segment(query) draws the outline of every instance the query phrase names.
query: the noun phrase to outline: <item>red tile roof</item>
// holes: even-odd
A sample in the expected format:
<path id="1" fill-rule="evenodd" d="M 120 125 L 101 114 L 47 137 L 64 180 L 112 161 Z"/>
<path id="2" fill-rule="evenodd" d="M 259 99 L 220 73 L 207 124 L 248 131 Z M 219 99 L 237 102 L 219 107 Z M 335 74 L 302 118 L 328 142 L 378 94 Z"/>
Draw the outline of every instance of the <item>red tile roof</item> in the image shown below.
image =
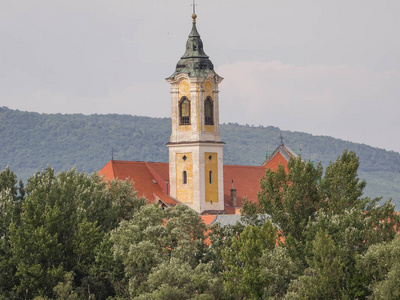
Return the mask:
<path id="1" fill-rule="evenodd" d="M 278 152 L 273 158 L 266 163 L 265 167 L 274 171 L 277 171 L 280 164 L 283 165 L 287 173 L 288 171 L 287 164 L 287 160 Z"/>
<path id="2" fill-rule="evenodd" d="M 201 215 L 201 218 L 203 222 L 207 225 L 209 225 L 215 220 L 216 216 L 217 215 Z"/>
<path id="3" fill-rule="evenodd" d="M 266 167 L 276 171 L 280 163 L 283 164 L 287 170 L 287 160 L 297 154 L 281 144 L 277 149 L 267 160 L 262 166 L 223 165 L 224 187 L 224 209 L 226 214 L 239 214 L 242 207 L 243 200 L 246 196 L 250 202 L 254 202 L 258 201 L 257 194 L 260 189 L 260 179 L 264 176 Z M 169 163 L 163 163 L 126 161 L 118 161 L 112 160 L 105 165 L 99 172 L 110 180 L 116 178 L 123 180 L 128 179 L 132 181 L 139 196 L 143 196 L 151 202 L 157 202 L 160 200 L 165 204 L 169 206 L 175 205 L 179 202 L 169 196 Z M 232 181 L 233 183 L 233 188 L 236 189 L 237 205 L 235 208 L 231 201 L 231 197 Z"/>
<path id="4" fill-rule="evenodd" d="M 231 197 L 232 181 L 233 179 L 233 185 L 236 190 L 237 198 L 237 207 L 241 208 L 242 206 L 243 199 L 247 196 L 250 201 L 255 202 L 257 201 L 257 194 L 260 189 L 260 180 L 265 173 L 265 167 L 250 166 L 228 165 L 224 165 L 223 169 L 224 171 L 224 193 L 225 211 L 229 214 L 235 214 L 235 209 L 232 205 L 231 201 Z"/>
<path id="5" fill-rule="evenodd" d="M 98 172 L 103 175 L 109 180 L 116 178 L 122 180 L 128 179 L 132 181 L 139 196 L 143 196 L 151 202 L 153 202 L 159 198 L 166 204 L 174 205 L 178 203 L 176 200 L 166 195 L 161 186 L 164 183 L 159 181 L 162 179 L 168 183 L 168 171 L 169 167 L 168 163 L 152 163 L 129 161 L 116 161 L 114 160 L 109 162 Z M 252 201 L 257 201 L 257 193 L 260 186 L 259 182 L 265 171 L 265 167 L 244 166 L 224 165 L 224 193 L 225 211 L 229 214 L 235 214 L 236 210 L 232 205 L 231 200 L 232 179 L 234 183 L 234 187 L 237 191 L 237 202 L 239 209 L 242 205 L 243 198 L 246 196 Z M 155 172 L 158 177 L 153 174 Z"/>
<path id="6" fill-rule="evenodd" d="M 150 201 L 148 202 L 154 203 L 160 200 L 168 205 L 176 205 L 178 202 L 165 194 L 157 181 L 149 169 L 146 162 L 124 161 L 118 161 L 112 160 L 105 165 L 100 171 L 100 174 L 105 176 L 106 179 L 111 180 L 115 178 L 122 180 L 128 179 L 132 181 L 139 197 L 143 196 Z M 153 169 L 162 169 L 160 179 L 163 175 L 168 174 L 168 163 L 149 163 Z"/>
<path id="7" fill-rule="evenodd" d="M 149 162 L 148 163 L 148 164 L 163 180 L 168 181 L 169 181 L 169 164 L 167 163 Z"/>

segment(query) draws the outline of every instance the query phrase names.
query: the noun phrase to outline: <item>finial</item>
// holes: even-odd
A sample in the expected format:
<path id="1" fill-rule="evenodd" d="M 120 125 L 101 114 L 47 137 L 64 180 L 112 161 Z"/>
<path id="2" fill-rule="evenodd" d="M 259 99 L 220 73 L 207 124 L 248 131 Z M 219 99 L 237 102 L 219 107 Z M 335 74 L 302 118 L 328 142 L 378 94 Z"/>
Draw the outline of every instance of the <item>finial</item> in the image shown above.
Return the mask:
<path id="1" fill-rule="evenodd" d="M 284 145 L 283 141 L 284 139 L 282 135 L 282 132 L 280 135 L 281 143 L 281 145 Z"/>
<path id="2" fill-rule="evenodd" d="M 114 148 L 112 148 L 112 161 L 114 161 Z"/>
<path id="3" fill-rule="evenodd" d="M 194 25 L 196 22 L 197 15 L 196 14 L 195 9 L 196 5 L 195 0 L 193 0 L 193 5 L 192 3 L 193 8 L 193 12 L 192 17 Z"/>

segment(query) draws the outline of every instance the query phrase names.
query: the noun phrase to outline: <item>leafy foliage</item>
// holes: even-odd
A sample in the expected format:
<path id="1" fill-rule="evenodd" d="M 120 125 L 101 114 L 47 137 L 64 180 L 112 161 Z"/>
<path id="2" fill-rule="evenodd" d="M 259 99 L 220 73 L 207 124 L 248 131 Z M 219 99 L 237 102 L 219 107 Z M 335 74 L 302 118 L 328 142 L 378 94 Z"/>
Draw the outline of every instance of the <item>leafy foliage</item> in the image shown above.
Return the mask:
<path id="1" fill-rule="evenodd" d="M 302 230 L 307 224 L 309 217 L 312 217 L 317 210 L 323 205 L 323 201 L 318 184 L 321 179 L 322 173 L 322 166 L 318 165 L 316 169 L 311 162 L 305 162 L 299 159 L 290 160 L 288 164 L 289 173 L 287 175 L 282 165 L 277 172 L 267 169 L 265 177 L 261 180 L 261 191 L 259 194 L 259 204 L 262 210 L 268 213 L 274 223 L 279 225 L 286 234 L 292 236 L 297 239 L 301 239 Z"/>
<path id="2" fill-rule="evenodd" d="M 371 246 L 366 253 L 358 258 L 357 263 L 357 267 L 359 271 L 370 284 L 367 288 L 372 288 L 372 294 L 375 299 L 397 299 L 400 295 L 399 291 L 400 255 L 400 238 L 398 235 L 395 239 L 387 243 L 385 242 Z"/>
<path id="3" fill-rule="evenodd" d="M 211 273 L 210 269 L 211 265 L 209 264 L 198 264 L 194 269 L 186 262 L 181 261 L 180 259 L 173 258 L 169 261 L 165 261 L 154 268 L 148 278 L 147 284 L 149 292 L 140 295 L 134 298 L 138 300 L 141 299 L 198 299 L 220 299 L 223 293 L 222 284 L 222 280 Z"/>
<path id="4" fill-rule="evenodd" d="M 16 268 L 11 259 L 12 255 L 10 241 L 9 243 L 10 233 L 9 228 L 11 223 L 20 223 L 20 212 L 24 193 L 24 189 L 21 182 L 19 188 L 17 185 L 17 176 L 8 167 L 4 171 L 0 172 L 0 283 L 0 300 L 2 296 L 11 299 L 15 296 L 12 290 L 17 281 L 15 274 L 16 272 Z"/>
<path id="5" fill-rule="evenodd" d="M 367 199 L 363 200 L 362 197 L 366 182 L 359 179 L 357 174 L 359 166 L 359 161 L 354 152 L 350 152 L 346 149 L 339 158 L 334 162 L 330 162 L 328 167 L 327 167 L 323 181 L 320 186 L 324 194 L 323 198 L 328 200 L 328 210 L 334 213 L 350 209 L 354 207 L 359 207 L 364 209 Z"/>
<path id="6" fill-rule="evenodd" d="M 271 222 L 267 221 L 261 227 L 250 225 L 246 227 L 239 237 L 232 237 L 232 243 L 230 247 L 226 247 L 222 253 L 224 260 L 224 265 L 225 269 L 223 273 L 225 281 L 225 288 L 229 294 L 234 295 L 235 299 L 251 298 L 256 299 L 261 297 L 262 295 L 266 277 L 262 276 L 261 272 L 260 259 L 264 250 L 272 250 L 275 246 L 277 235 L 277 229 L 273 226 Z"/>
<path id="7" fill-rule="evenodd" d="M 358 176 L 358 159 L 354 152 L 345 150 L 334 162 L 330 163 L 324 175 L 322 166 L 296 159 L 289 162 L 287 174 L 282 167 L 276 172 L 267 170 L 262 181 L 258 204 L 247 202 L 244 208 L 246 214 L 238 225 L 222 227 L 217 224 L 207 228 L 198 214 L 184 205 L 163 209 L 155 205 L 147 205 L 145 199 L 138 199 L 130 181 L 115 181 L 105 182 L 96 174 L 79 173 L 74 169 L 57 174 L 49 167 L 29 178 L 27 186 L 18 185 L 16 176 L 8 167 L 0 173 L 0 269 L 0 299 L 183 299 L 398 299 L 400 240 L 397 233 L 400 226 L 399 216 L 390 200 L 380 206 L 378 199 L 363 198 L 364 182 Z"/>
<path id="8" fill-rule="evenodd" d="M 340 255 L 340 249 L 336 246 L 334 242 L 327 233 L 323 231 L 319 231 L 315 237 L 314 243 L 312 247 L 312 255 L 308 262 L 309 266 L 299 278 L 291 283 L 289 293 L 287 298 L 295 298 L 295 294 L 299 299 L 341 299 L 346 298 L 346 294 L 343 290 L 343 286 L 345 285 L 345 265 Z"/>
<path id="9" fill-rule="evenodd" d="M 280 227 L 285 238 L 285 245 L 293 261 L 301 271 L 301 275 L 290 283 L 289 292 L 285 295 L 285 299 L 360 299 L 370 296 L 371 276 L 366 276 L 357 265 L 357 256 L 365 254 L 368 249 L 374 245 L 395 239 L 400 224 L 399 215 L 394 212 L 394 206 L 389 199 L 382 207 L 377 204 L 379 199 L 362 198 L 365 182 L 358 178 L 358 159 L 354 152 L 345 150 L 334 162 L 330 163 L 323 178 L 321 165 L 314 166 L 309 162 L 305 162 L 298 159 L 291 160 L 288 164 L 288 174 L 281 165 L 277 172 L 267 171 L 261 183 L 262 190 L 259 194 L 259 203 L 258 212 L 269 214 L 272 221 Z M 254 209 L 250 206 L 249 214 L 254 213 Z M 376 283 L 376 287 L 387 283 Z M 396 284 L 391 281 L 388 285 Z"/>
<path id="10" fill-rule="evenodd" d="M 192 272 L 197 266 L 205 250 L 204 235 L 206 227 L 197 214 L 186 206 L 179 205 L 173 209 L 162 210 L 154 205 L 148 205 L 143 207 L 134 214 L 130 220 L 121 222 L 119 227 L 111 232 L 110 239 L 105 240 L 109 248 L 105 247 L 97 254 L 104 257 L 104 252 L 113 253 L 113 257 L 106 260 L 98 259 L 99 269 L 106 269 L 106 264 L 122 265 L 124 270 L 124 279 L 117 276 L 107 276 L 120 296 L 127 297 L 135 297 L 144 293 L 155 292 L 157 285 L 151 285 L 152 280 L 156 280 L 157 272 L 163 273 L 167 267 L 162 263 L 175 265 L 179 272 Z M 123 289 L 118 288 L 121 282 L 130 283 Z M 171 262 L 172 258 L 180 262 Z M 168 288 L 168 293 L 174 292 Z M 186 277 L 175 279 L 178 281 Z M 183 261 L 185 265 L 181 266 Z"/>
<path id="11" fill-rule="evenodd" d="M 11 246 L 11 257 L 7 260 L 15 264 L 17 281 L 16 287 L 17 292 L 28 297 L 37 296 L 51 296 L 54 288 L 58 282 L 70 280 L 70 275 L 66 278 L 68 272 L 73 272 L 75 276 L 75 283 L 80 284 L 89 275 L 88 271 L 95 260 L 95 250 L 103 238 L 104 234 L 117 226 L 122 219 L 129 215 L 128 211 L 135 209 L 136 204 L 143 201 L 136 198 L 132 185 L 128 182 L 110 182 L 110 190 L 106 184 L 97 174 L 89 175 L 72 170 L 55 175 L 53 169 L 48 168 L 29 179 L 26 188 L 26 197 L 23 202 L 19 221 L 12 221 L 10 225 L 9 242 Z"/>

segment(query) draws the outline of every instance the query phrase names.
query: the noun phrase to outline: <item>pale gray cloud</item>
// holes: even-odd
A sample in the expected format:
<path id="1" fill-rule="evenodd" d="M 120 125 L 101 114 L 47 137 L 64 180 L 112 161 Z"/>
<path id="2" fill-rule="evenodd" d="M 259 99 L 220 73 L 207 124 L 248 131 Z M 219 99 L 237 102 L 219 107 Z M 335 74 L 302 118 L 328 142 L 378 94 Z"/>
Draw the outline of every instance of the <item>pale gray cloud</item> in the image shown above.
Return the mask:
<path id="1" fill-rule="evenodd" d="M 222 121 L 231 121 L 231 115 L 239 115 L 250 124 L 271 125 L 294 131 L 303 131 L 321 135 L 328 135 L 344 139 L 388 148 L 399 151 L 398 136 L 394 130 L 398 130 L 400 105 L 398 99 L 400 92 L 400 71 L 375 71 L 356 66 L 340 65 L 336 66 L 322 65 L 297 66 L 282 63 L 278 61 L 270 62 L 239 62 L 232 64 L 220 66 L 217 71 L 222 74 L 229 74 L 221 86 L 221 97 L 226 100 L 221 103 Z"/>
<path id="2" fill-rule="evenodd" d="M 399 104 L 400 41 L 397 37 L 400 26 L 400 0 L 338 0 L 334 1 L 294 0 L 257 0 L 243 1 L 221 0 L 199 0 L 197 8 L 199 29 L 206 51 L 224 80 L 221 86 L 221 117 L 224 122 L 271 125 L 291 130 L 332 136 L 400 152 L 399 133 L 400 129 Z M 0 105 L 30 111 L 72 113 L 123 113 L 161 117 L 170 115 L 170 101 L 169 86 L 163 79 L 173 73 L 176 64 L 182 54 L 191 25 L 191 0 L 148 1 L 142 0 L 1 0 L 0 21 Z"/>

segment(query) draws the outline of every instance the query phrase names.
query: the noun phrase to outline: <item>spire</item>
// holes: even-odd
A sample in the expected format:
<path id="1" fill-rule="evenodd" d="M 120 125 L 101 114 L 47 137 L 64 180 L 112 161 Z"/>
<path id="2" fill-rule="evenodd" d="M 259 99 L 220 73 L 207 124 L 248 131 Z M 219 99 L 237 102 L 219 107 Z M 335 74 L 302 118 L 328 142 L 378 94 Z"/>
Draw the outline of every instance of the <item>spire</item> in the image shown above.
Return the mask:
<path id="1" fill-rule="evenodd" d="M 186 49 L 185 53 L 182 57 L 182 59 L 187 58 L 203 58 L 208 59 L 208 57 L 205 53 L 203 48 L 203 44 L 199 34 L 196 27 L 196 19 L 197 17 L 194 13 L 192 17 L 193 18 L 193 22 L 192 29 L 189 35 L 189 38 L 186 44 Z"/>
<path id="2" fill-rule="evenodd" d="M 192 13 L 193 23 L 197 22 L 195 20 L 197 17 L 195 10 L 196 5 L 195 0 L 193 0 L 193 5 L 192 3 L 193 9 L 193 15 Z"/>
<path id="3" fill-rule="evenodd" d="M 196 22 L 197 16 L 195 12 L 195 3 L 193 3 L 193 8 L 192 21 L 193 19 L 192 29 L 189 35 L 186 45 L 186 50 L 180 61 L 178 63 L 175 72 L 169 77 L 172 78 L 178 74 L 184 73 L 189 75 L 191 77 L 206 77 L 209 73 L 214 71 L 214 67 L 211 61 L 204 51 L 202 41 L 196 27 Z"/>
<path id="4" fill-rule="evenodd" d="M 280 137 L 281 143 L 280 145 L 284 146 L 284 141 L 283 143 L 284 137 L 283 139 L 282 133 L 280 133 Z"/>

